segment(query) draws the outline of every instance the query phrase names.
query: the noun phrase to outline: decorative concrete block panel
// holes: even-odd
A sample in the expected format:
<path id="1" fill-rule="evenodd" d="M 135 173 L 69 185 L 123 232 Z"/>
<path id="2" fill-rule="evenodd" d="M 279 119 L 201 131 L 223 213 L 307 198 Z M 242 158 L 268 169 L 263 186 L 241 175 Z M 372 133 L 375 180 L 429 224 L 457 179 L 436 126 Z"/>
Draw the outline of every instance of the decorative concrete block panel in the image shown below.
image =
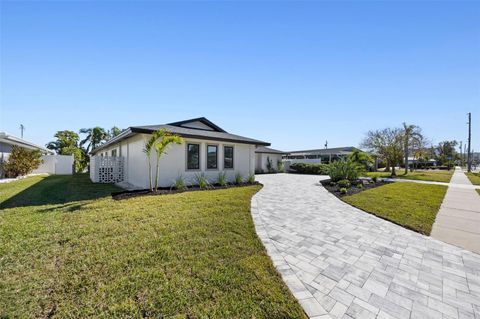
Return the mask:
<path id="1" fill-rule="evenodd" d="M 116 183 L 124 181 L 125 170 L 124 167 L 124 157 L 96 156 L 92 156 L 90 159 L 90 178 L 92 182 L 99 183 Z"/>

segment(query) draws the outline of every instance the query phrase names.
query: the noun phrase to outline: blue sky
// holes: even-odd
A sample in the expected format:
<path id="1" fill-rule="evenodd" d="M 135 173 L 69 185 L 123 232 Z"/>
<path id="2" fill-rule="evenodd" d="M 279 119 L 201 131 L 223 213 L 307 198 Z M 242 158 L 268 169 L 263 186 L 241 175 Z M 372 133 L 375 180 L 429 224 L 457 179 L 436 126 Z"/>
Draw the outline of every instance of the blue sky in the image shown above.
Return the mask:
<path id="1" fill-rule="evenodd" d="M 466 140 L 466 112 L 473 112 L 473 147 L 480 152 L 480 2 L 474 2 L 236 2 L 69 2 L 1 2 L 1 66 L 0 129 L 19 135 L 19 123 L 26 125 L 25 138 L 40 144 L 49 142 L 57 130 L 99 126 L 108 128 L 114 125 L 123 128 L 134 125 L 157 124 L 204 116 L 230 132 L 271 142 L 274 148 L 289 150 L 323 147 L 325 140 L 332 146 L 358 145 L 367 130 L 399 125 L 404 122 L 420 125 L 434 143 L 446 139 Z"/>

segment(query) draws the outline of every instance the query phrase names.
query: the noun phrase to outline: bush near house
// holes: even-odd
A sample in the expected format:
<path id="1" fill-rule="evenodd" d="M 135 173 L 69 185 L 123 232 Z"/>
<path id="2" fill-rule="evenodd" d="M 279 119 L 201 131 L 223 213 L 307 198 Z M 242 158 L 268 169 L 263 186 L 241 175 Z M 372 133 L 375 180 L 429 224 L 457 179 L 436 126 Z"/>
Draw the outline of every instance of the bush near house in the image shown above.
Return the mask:
<path id="1" fill-rule="evenodd" d="M 359 172 L 359 168 L 358 164 L 351 160 L 340 160 L 334 162 L 330 164 L 329 174 L 330 178 L 334 183 L 341 180 L 345 180 L 352 181 L 357 179 Z"/>
<path id="2" fill-rule="evenodd" d="M 329 165 L 327 164 L 315 164 L 299 163 L 295 163 L 290 165 L 290 169 L 295 171 L 295 173 L 304 174 L 324 175 L 328 175 L 329 173 Z"/>
<path id="3" fill-rule="evenodd" d="M 28 174 L 39 167 L 43 162 L 41 158 L 42 154 L 39 150 L 30 150 L 14 145 L 12 151 L 7 161 L 3 164 L 3 168 L 5 172 L 6 176 L 14 178 L 19 176 L 23 176 Z"/>

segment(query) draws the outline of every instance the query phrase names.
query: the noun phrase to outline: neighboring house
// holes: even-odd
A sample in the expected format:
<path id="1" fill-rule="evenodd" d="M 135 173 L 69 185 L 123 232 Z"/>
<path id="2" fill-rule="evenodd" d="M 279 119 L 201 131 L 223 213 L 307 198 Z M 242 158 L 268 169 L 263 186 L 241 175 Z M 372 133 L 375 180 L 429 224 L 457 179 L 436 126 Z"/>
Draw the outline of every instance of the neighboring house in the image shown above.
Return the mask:
<path id="1" fill-rule="evenodd" d="M 17 146 L 33 150 L 40 150 L 44 154 L 51 154 L 52 152 L 42 147 L 21 138 L 19 138 L 4 132 L 0 132 L 0 178 L 5 178 L 4 174 L 1 163 L 2 164 L 8 160 L 8 158 L 12 151 L 13 146 Z"/>
<path id="2" fill-rule="evenodd" d="M 268 166 L 267 164 L 270 160 L 272 165 L 273 170 L 279 170 L 279 164 L 282 165 L 282 156 L 286 154 L 285 152 L 273 149 L 263 146 L 258 146 L 255 151 L 255 171 L 259 173 L 268 172 Z"/>
<path id="3" fill-rule="evenodd" d="M 225 172 L 228 180 L 233 180 L 236 173 L 240 173 L 245 180 L 255 169 L 255 150 L 257 146 L 269 146 L 270 144 L 266 142 L 229 133 L 207 119 L 203 117 L 161 125 L 137 126 L 127 128 L 119 135 L 93 150 L 90 165 L 91 180 L 95 182 L 124 182 L 136 188 L 141 188 L 145 189 L 149 187 L 149 178 L 148 161 L 143 150 L 145 143 L 154 131 L 165 129 L 184 138 L 184 143 L 171 145 L 160 160 L 160 166 L 159 183 L 161 187 L 170 187 L 178 177 L 184 178 L 187 184 L 194 184 L 197 174 L 204 174 L 211 183 L 216 182 L 220 172 Z M 151 160 L 152 167 L 156 166 L 156 155 L 153 153 Z M 118 172 L 117 176 L 111 176 Z"/>
<path id="4" fill-rule="evenodd" d="M 288 152 L 283 158 L 287 162 L 290 164 L 297 163 L 329 163 L 335 160 L 348 157 L 352 153 L 358 149 L 354 147 L 339 147 L 335 148 L 323 149 L 318 149 Z"/>
<path id="5" fill-rule="evenodd" d="M 17 146 L 32 150 L 41 150 L 43 163 L 37 169 L 32 172 L 34 174 L 44 173 L 53 174 L 61 174 L 63 175 L 72 174 L 73 164 L 73 155 L 55 155 L 52 151 L 23 139 L 8 134 L 4 132 L 0 132 L 0 178 L 5 178 L 1 165 L 6 162 L 12 150 L 13 146 Z"/>

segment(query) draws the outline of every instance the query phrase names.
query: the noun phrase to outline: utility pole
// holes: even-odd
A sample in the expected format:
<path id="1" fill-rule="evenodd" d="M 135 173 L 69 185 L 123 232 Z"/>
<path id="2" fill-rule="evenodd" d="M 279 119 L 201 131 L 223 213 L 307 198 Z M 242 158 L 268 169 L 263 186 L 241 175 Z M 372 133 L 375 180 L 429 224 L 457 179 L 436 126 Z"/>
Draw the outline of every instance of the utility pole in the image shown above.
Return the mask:
<path id="1" fill-rule="evenodd" d="M 328 147 L 328 141 L 326 140 L 324 147 L 325 145 L 325 149 L 329 148 Z"/>
<path id="2" fill-rule="evenodd" d="M 20 124 L 21 136 L 22 140 L 23 138 L 23 134 L 24 136 L 23 132 L 24 134 L 25 126 L 22 124 Z"/>
<path id="3" fill-rule="evenodd" d="M 468 144 L 467 163 L 467 171 L 470 172 L 471 172 L 471 114 L 469 111 L 468 116 Z"/>

